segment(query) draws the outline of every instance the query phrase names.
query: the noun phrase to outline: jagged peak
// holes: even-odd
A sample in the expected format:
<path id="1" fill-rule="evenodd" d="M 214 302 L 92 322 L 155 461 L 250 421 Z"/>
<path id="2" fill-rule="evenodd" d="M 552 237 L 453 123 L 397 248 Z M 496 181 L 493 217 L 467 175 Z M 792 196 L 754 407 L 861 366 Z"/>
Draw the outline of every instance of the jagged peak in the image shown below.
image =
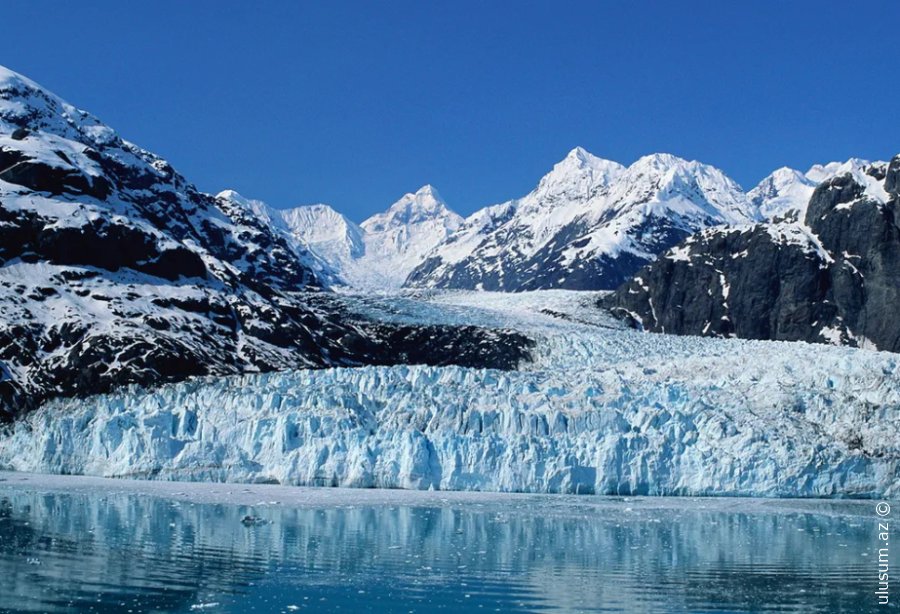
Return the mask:
<path id="1" fill-rule="evenodd" d="M 782 166 L 771 173 L 770 177 L 777 180 L 786 179 L 808 180 L 804 173 L 796 169 L 786 166 Z"/>
<path id="2" fill-rule="evenodd" d="M 347 241 L 348 255 L 361 254 L 362 236 L 363 232 L 357 225 L 326 203 L 315 203 L 284 210 L 280 212 L 285 223 L 293 236 L 307 244 L 314 244 L 332 241 Z"/>
<path id="3" fill-rule="evenodd" d="M 596 156 L 580 146 L 577 146 L 569 151 L 564 160 L 570 160 L 587 165 L 595 165 L 610 162 Z"/>
<path id="4" fill-rule="evenodd" d="M 438 202 L 445 203 L 444 199 L 441 196 L 438 191 L 433 185 L 429 184 L 425 184 L 417 190 L 414 194 L 414 196 L 430 197 Z"/>
<path id="5" fill-rule="evenodd" d="M 615 171 L 620 172 L 625 167 L 617 162 L 599 157 L 589 152 L 581 146 L 577 146 L 571 150 L 567 154 L 562 160 L 556 163 L 550 173 L 545 178 L 551 176 L 561 174 L 560 172 L 580 171 L 586 169 L 596 171 Z"/>
<path id="6" fill-rule="evenodd" d="M 430 184 L 426 184 L 414 192 L 407 193 L 388 208 L 387 212 L 394 211 L 401 212 L 411 206 L 421 210 L 430 210 L 438 212 L 442 210 L 449 210 L 443 198 L 434 186 Z"/>
<path id="7" fill-rule="evenodd" d="M 774 192 L 778 192 L 796 185 L 805 186 L 815 186 L 816 182 L 810 179 L 802 172 L 796 169 L 786 166 L 782 166 L 772 172 L 764 178 L 752 189 L 747 194 L 752 198 L 769 194 Z"/>
<path id="8" fill-rule="evenodd" d="M 691 164 L 691 162 L 676 155 L 664 152 L 649 154 L 641 157 L 628 168 L 637 167 L 650 168 L 667 170 L 674 167 L 681 166 L 686 166 Z"/>
<path id="9" fill-rule="evenodd" d="M 284 228 L 284 220 L 280 212 L 274 209 L 262 200 L 250 199 L 245 197 L 235 190 L 231 189 L 227 189 L 220 192 L 216 195 L 216 200 L 225 201 L 233 205 L 246 214 L 252 216 L 273 227 L 278 228 Z"/>
<path id="10" fill-rule="evenodd" d="M 430 184 L 426 184 L 414 192 L 407 193 L 389 207 L 385 212 L 373 215 L 362 223 L 361 227 L 370 232 L 376 232 L 384 230 L 390 227 L 403 226 L 421 223 L 433 220 L 443 220 L 448 227 L 456 228 L 462 222 L 463 218 L 449 208 L 435 187 Z"/>
<path id="11" fill-rule="evenodd" d="M 249 199 L 245 198 L 245 197 L 235 190 L 231 189 L 226 189 L 221 191 L 214 196 L 218 199 L 222 199 L 238 203 L 248 203 Z"/>
<path id="12" fill-rule="evenodd" d="M 623 178 L 625 183 L 633 182 L 639 177 L 662 177 L 667 183 L 695 180 L 707 185 L 711 183 L 722 183 L 730 190 L 743 192 L 742 188 L 722 170 L 715 166 L 694 160 L 688 160 L 669 153 L 654 153 L 640 158 L 627 168 Z"/>
<path id="13" fill-rule="evenodd" d="M 560 201 L 585 200 L 591 197 L 598 189 L 609 185 L 625 170 L 623 166 L 616 162 L 597 157 L 581 147 L 575 147 L 545 175 L 541 179 L 534 191 L 522 200 L 530 200 L 532 206 L 542 207 Z"/>
<path id="14" fill-rule="evenodd" d="M 281 214 L 290 228 L 295 229 L 301 226 L 308 226 L 314 221 L 332 221 L 337 222 L 346 226 L 356 226 L 355 224 L 331 206 L 324 203 L 314 203 L 281 210 Z"/>

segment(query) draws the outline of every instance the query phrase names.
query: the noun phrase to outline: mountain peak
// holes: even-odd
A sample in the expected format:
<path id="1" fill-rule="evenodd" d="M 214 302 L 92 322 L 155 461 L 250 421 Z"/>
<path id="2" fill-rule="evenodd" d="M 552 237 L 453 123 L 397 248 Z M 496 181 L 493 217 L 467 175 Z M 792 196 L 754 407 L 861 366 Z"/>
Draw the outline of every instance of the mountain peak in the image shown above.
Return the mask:
<path id="1" fill-rule="evenodd" d="M 619 163 L 598 157 L 580 146 L 577 146 L 569 151 L 563 160 L 554 165 L 554 170 L 559 169 L 582 169 L 589 168 L 595 170 L 620 169 L 624 168 Z"/>
<path id="2" fill-rule="evenodd" d="M 631 166 L 637 168 L 646 168 L 658 171 L 665 171 L 672 168 L 686 166 L 691 163 L 687 160 L 670 153 L 661 152 L 642 156 Z"/>
<path id="3" fill-rule="evenodd" d="M 815 164 L 806 172 L 805 176 L 816 183 L 820 183 L 835 176 L 847 173 L 855 174 L 861 171 L 865 167 L 869 165 L 870 161 L 858 158 L 851 158 L 844 162 L 836 161 L 825 164 Z"/>
<path id="4" fill-rule="evenodd" d="M 800 178 L 805 178 L 805 175 L 796 169 L 786 166 L 782 166 L 771 173 L 770 177 L 776 180 Z"/>
<path id="5" fill-rule="evenodd" d="M 569 151 L 565 158 L 568 160 L 572 160 L 588 164 L 589 162 L 601 159 L 595 156 L 582 147 L 581 146 L 577 146 Z"/>
<path id="6" fill-rule="evenodd" d="M 425 184 L 417 190 L 413 195 L 425 198 L 429 197 L 440 203 L 445 204 L 445 202 L 437 190 L 433 185 L 429 184 Z"/>
<path id="7" fill-rule="evenodd" d="M 214 196 L 218 199 L 222 199 L 241 204 L 249 203 L 249 199 L 246 198 L 239 193 L 235 190 L 231 189 L 225 189 Z"/>
<path id="8" fill-rule="evenodd" d="M 607 186 L 624 171 L 624 167 L 616 162 L 597 157 L 581 147 L 575 147 L 560 161 L 554 165 L 550 172 L 543 176 L 534 192 L 527 197 L 536 206 L 542 207 L 546 204 L 564 200 L 570 201 L 574 200 L 582 201 L 588 198 L 599 188 Z"/>
<path id="9" fill-rule="evenodd" d="M 448 228 L 456 228 L 462 221 L 462 217 L 451 210 L 433 185 L 426 184 L 413 193 L 407 193 L 389 207 L 385 212 L 371 216 L 360 225 L 368 232 L 380 232 L 389 228 L 407 226 L 441 219 Z"/>

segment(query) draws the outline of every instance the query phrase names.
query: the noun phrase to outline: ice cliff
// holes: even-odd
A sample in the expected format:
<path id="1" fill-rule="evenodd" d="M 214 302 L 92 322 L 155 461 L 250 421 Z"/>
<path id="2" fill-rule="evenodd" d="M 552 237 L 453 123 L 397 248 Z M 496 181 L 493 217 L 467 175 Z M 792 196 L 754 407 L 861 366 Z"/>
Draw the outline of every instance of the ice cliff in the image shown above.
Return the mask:
<path id="1" fill-rule="evenodd" d="M 422 321 L 456 305 L 475 323 L 485 324 L 494 317 L 528 330 L 539 341 L 535 361 L 528 369 L 509 372 L 451 367 L 408 366 L 345 368 L 199 379 L 145 391 L 135 388 L 86 400 L 53 402 L 13 426 L 0 441 L 0 465 L 20 470 L 166 479 L 274 482 L 286 484 L 394 488 L 665 495 L 838 496 L 880 497 L 900 495 L 900 371 L 895 354 L 793 343 L 693 338 L 649 334 L 572 321 L 581 312 L 558 293 L 538 302 L 528 295 L 498 298 L 489 294 L 441 296 L 431 302 L 401 299 L 390 306 L 395 318 Z M 553 305 L 552 316 L 528 310 L 533 305 Z"/>

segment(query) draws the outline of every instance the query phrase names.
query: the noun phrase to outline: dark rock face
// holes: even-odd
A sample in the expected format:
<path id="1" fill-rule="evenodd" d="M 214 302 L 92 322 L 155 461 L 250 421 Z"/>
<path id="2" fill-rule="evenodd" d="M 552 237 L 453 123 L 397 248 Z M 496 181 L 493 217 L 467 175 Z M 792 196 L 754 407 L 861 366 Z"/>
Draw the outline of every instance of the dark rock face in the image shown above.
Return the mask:
<path id="1" fill-rule="evenodd" d="M 0 421 L 11 419 L 53 397 L 101 393 L 128 383 L 150 386 L 198 375 L 221 375 L 295 368 L 410 363 L 512 368 L 528 356 L 529 340 L 514 333 L 466 327 L 421 327 L 386 325 L 349 312 L 343 303 L 324 290 L 314 261 L 302 246 L 243 205 L 201 193 L 163 160 L 119 138 L 108 127 L 23 78 L 0 68 Z"/>
<path id="2" fill-rule="evenodd" d="M 870 179 L 841 176 L 819 186 L 812 195 L 804 223 L 761 224 L 741 229 L 718 229 L 698 233 L 670 251 L 601 301 L 602 306 L 650 331 L 680 334 L 736 336 L 745 338 L 840 343 L 900 352 L 900 321 L 894 312 L 900 298 L 900 155 L 886 165 L 875 165 L 865 170 Z"/>
<path id="3" fill-rule="evenodd" d="M 513 251 L 498 246 L 515 244 L 516 229 L 511 229 L 509 236 L 491 237 L 498 245 L 491 256 L 468 257 L 441 272 L 437 284 L 434 279 L 437 269 L 444 264 L 439 258 L 428 258 L 412 272 L 405 283 L 406 287 L 423 287 L 431 285 L 445 289 L 480 289 L 488 291 L 510 291 L 517 292 L 547 289 L 590 290 L 609 290 L 618 287 L 649 262 L 649 258 L 626 252 L 613 255 L 602 254 L 589 259 L 568 260 L 565 255 L 567 249 L 583 247 L 590 240 L 591 228 L 581 221 L 576 221 L 564 227 L 545 245 L 532 256 L 519 258 Z M 634 234 L 645 237 L 644 247 L 651 253 L 665 251 L 689 235 L 687 231 L 651 216 L 642 225 L 633 229 Z"/>

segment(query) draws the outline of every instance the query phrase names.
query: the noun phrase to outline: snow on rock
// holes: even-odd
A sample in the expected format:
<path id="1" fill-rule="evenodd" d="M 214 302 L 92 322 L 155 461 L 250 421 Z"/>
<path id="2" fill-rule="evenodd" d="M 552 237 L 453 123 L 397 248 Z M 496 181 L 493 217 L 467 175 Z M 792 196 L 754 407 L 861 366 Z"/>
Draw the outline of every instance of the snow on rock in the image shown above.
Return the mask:
<path id="1" fill-rule="evenodd" d="M 589 308 L 580 298 L 566 299 L 564 295 L 505 295 L 466 293 L 402 299 L 420 305 L 397 315 L 410 321 L 438 318 L 453 304 L 467 307 L 477 323 L 493 316 L 538 338 L 534 363 L 518 371 L 416 366 L 344 368 L 199 379 L 145 391 L 136 388 L 80 401 L 54 401 L 15 425 L 0 441 L 0 465 L 18 470 L 169 479 L 264 482 L 329 486 L 506 491 L 675 495 L 825 496 L 890 497 L 900 493 L 900 369 L 895 355 L 852 349 L 788 343 L 677 337 L 639 333 L 573 317 Z M 543 311 L 548 297 L 561 316 Z"/>
<path id="2" fill-rule="evenodd" d="M 900 300 L 900 232 L 898 228 L 900 159 L 897 155 L 890 164 L 880 163 L 865 166 L 861 177 L 850 171 L 819 184 L 810 196 L 802 221 L 789 217 L 752 225 L 709 229 L 696 233 L 649 265 L 600 303 L 644 330 L 674 334 L 720 335 L 759 339 L 836 343 L 900 352 L 900 327 L 892 309 Z M 721 295 L 726 287 L 730 290 L 726 301 Z"/>
<path id="3" fill-rule="evenodd" d="M 863 185 L 867 186 L 869 195 L 883 202 L 886 198 L 877 181 L 873 179 L 866 169 L 884 162 L 871 162 L 857 158 L 852 158 L 844 162 L 834 162 L 814 165 L 805 173 L 786 167 L 779 168 L 763 180 L 747 194 L 754 206 L 758 208 L 763 219 L 770 220 L 787 217 L 800 220 L 804 219 L 809 201 L 816 187 L 820 184 L 836 177 L 848 174 Z"/>
<path id="4" fill-rule="evenodd" d="M 110 127 L 27 79 L 0 66 L 0 422 L 13 419 L 51 397 L 94 394 L 125 384 L 153 385 L 197 375 L 217 375 L 320 366 L 414 362 L 512 367 L 522 354 L 527 340 L 470 329 L 391 327 L 383 323 L 354 320 L 339 310 L 338 298 L 322 290 L 336 278 L 332 270 L 295 238 L 280 212 L 228 190 L 215 197 L 201 192 L 164 160 L 120 138 Z M 501 362 L 483 362 L 491 353 Z"/>
<path id="5" fill-rule="evenodd" d="M 407 286 L 418 287 L 519 291 L 546 288 L 589 289 L 613 289 L 666 249 L 693 232 L 713 225 L 743 223 L 756 220 L 758 214 L 739 186 L 717 168 L 665 154 L 645 156 L 627 168 L 592 155 L 581 148 L 574 149 L 541 180 L 536 189 L 523 198 L 479 211 L 465 220 L 460 228 L 434 249 L 407 279 Z"/>

